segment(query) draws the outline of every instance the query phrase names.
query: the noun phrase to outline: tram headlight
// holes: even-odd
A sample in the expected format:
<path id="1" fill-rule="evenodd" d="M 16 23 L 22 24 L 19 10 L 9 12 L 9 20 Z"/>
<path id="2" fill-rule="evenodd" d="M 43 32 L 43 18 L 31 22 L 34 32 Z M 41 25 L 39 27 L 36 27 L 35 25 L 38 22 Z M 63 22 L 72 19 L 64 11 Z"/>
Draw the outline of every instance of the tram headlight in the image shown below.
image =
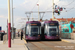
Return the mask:
<path id="1" fill-rule="evenodd" d="M 38 36 L 40 36 L 39 34 Z"/>
<path id="2" fill-rule="evenodd" d="M 57 34 L 56 36 L 58 36 Z"/>

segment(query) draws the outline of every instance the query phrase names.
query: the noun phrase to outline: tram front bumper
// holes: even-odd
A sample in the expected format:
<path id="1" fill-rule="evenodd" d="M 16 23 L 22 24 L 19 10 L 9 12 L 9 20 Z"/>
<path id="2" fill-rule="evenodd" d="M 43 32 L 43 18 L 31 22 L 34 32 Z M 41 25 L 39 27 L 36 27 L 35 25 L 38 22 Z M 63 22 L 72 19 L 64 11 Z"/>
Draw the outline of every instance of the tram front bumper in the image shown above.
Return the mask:
<path id="1" fill-rule="evenodd" d="M 26 37 L 26 40 L 40 40 L 40 36 L 36 37 Z"/>
<path id="2" fill-rule="evenodd" d="M 59 39 L 59 36 L 45 36 L 45 39 Z"/>

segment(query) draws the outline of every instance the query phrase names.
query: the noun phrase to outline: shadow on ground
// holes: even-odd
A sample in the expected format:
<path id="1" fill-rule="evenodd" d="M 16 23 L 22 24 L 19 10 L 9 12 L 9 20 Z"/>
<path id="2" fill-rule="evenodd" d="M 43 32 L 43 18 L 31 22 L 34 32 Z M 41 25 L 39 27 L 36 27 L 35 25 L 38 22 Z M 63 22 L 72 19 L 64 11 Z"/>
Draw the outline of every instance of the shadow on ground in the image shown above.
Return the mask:
<path id="1" fill-rule="evenodd" d="M 25 40 L 28 42 L 36 42 L 47 41 L 61 41 L 61 39 L 57 40 Z"/>

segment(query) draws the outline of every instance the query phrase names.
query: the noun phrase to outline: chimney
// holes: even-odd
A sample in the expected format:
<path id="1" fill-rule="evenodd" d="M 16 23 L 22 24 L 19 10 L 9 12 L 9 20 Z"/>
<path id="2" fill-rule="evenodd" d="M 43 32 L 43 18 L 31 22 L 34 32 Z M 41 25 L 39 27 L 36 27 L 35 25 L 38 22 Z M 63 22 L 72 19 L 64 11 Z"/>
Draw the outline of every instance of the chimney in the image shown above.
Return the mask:
<path id="1" fill-rule="evenodd" d="M 62 18 L 63 20 L 63 17 Z"/>

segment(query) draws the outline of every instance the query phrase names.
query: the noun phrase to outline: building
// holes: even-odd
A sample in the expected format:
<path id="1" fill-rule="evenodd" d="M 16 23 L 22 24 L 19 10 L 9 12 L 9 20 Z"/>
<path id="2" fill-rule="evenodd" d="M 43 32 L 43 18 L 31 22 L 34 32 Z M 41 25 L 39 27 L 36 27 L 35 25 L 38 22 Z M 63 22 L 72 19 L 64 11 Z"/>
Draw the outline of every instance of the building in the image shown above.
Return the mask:
<path id="1" fill-rule="evenodd" d="M 75 26 L 75 18 L 71 17 L 73 18 L 56 18 L 54 17 L 55 20 L 59 21 L 59 25 L 60 23 L 59 27 L 60 33 L 61 38 L 69 38 L 67 39 L 71 38 L 71 33 L 74 32 L 75 32 L 74 30 Z M 73 25 L 73 28 L 71 28 L 72 26 L 70 25 Z M 51 18 L 50 20 L 52 20 Z"/>
<path id="2" fill-rule="evenodd" d="M 75 21 L 75 18 L 71 17 L 73 18 L 62 18 L 64 17 L 60 18 L 55 18 L 54 16 L 54 19 L 60 22 L 63 22 L 65 25 L 65 23 L 69 23 L 71 21 Z M 53 18 L 49 19 L 52 20 L 52 19 Z"/>

